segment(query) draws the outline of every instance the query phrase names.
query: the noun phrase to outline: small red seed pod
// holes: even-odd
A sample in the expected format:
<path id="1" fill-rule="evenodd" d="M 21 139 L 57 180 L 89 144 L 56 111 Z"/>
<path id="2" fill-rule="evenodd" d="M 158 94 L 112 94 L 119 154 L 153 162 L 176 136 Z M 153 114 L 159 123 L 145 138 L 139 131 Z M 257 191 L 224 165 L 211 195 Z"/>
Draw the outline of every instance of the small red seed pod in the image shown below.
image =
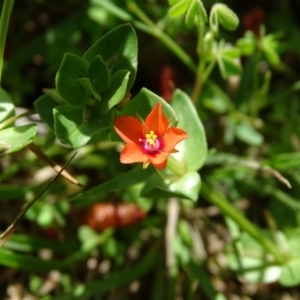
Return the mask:
<path id="1" fill-rule="evenodd" d="M 85 223 L 91 227 L 96 230 L 103 230 L 109 227 L 116 228 L 124 227 L 130 225 L 134 224 L 142 220 L 146 217 L 146 213 L 142 210 L 136 205 L 132 203 L 123 203 L 119 202 L 117 203 L 104 202 L 95 204 L 89 208 L 86 212 L 85 217 Z"/>

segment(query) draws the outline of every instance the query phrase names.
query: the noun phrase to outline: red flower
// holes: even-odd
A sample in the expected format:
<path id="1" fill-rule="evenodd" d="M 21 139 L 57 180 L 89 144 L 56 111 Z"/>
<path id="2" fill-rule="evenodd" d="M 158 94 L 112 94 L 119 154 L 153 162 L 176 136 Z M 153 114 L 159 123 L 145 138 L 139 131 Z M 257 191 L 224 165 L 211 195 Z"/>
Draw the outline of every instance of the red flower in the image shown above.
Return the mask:
<path id="1" fill-rule="evenodd" d="M 140 162 L 142 162 L 145 169 L 151 162 L 157 169 L 164 169 L 167 163 L 167 159 L 170 154 L 178 151 L 174 147 L 181 141 L 189 137 L 184 130 L 174 127 L 170 127 L 169 121 L 162 111 L 162 105 L 160 102 L 155 105 L 143 124 L 139 119 L 129 116 L 117 117 L 114 121 L 114 127 L 117 133 L 126 144 L 121 152 L 120 161 L 125 164 Z"/>

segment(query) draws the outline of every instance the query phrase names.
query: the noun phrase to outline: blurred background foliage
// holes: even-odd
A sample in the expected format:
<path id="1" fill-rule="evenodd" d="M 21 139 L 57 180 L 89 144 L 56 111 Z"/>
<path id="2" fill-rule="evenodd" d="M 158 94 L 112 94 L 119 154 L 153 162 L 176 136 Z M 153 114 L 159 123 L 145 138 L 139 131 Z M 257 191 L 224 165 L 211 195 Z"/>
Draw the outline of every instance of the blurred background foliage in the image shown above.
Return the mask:
<path id="1" fill-rule="evenodd" d="M 176 254 L 177 276 L 169 278 L 165 263 L 164 241 L 168 207 L 164 201 L 135 197 L 142 186 L 138 184 L 124 191 L 115 191 L 98 196 L 103 207 L 84 201 L 69 201 L 81 189 L 59 179 L 29 211 L 18 230 L 0 252 L 0 294 L 3 299 L 132 299 L 296 299 L 300 297 L 298 288 L 294 287 L 293 278 L 270 284 L 277 271 L 273 269 L 267 272 L 261 257 L 264 253 L 250 237 L 242 233 L 236 224 L 207 202 L 204 194 L 195 205 L 189 201 L 182 201 L 177 237 L 173 245 Z M 298 251 L 300 223 L 300 150 L 299 130 L 300 6 L 296 0 L 260 0 L 248 2 L 229 0 L 224 2 L 240 17 L 240 26 L 236 32 L 222 31 L 221 35 L 245 52 L 241 60 L 243 71 L 239 76 L 230 76 L 224 80 L 216 67 L 203 90 L 197 108 L 205 127 L 210 153 L 201 174 L 202 180 L 208 182 L 258 226 L 266 230 L 266 235 L 276 231 L 276 244 Z M 121 11 L 128 11 L 124 0 L 109 1 L 121 10 L 113 14 L 93 1 L 70 0 L 50 1 L 21 0 L 15 1 L 6 44 L 3 87 L 11 94 L 16 107 L 30 109 L 43 90 L 54 86 L 55 75 L 65 51 L 80 55 L 107 31 L 124 22 Z M 0 226 L 5 229 L 17 214 L 25 201 L 30 200 L 55 173 L 29 151 L 24 151 L 0 158 Z M 139 46 L 139 62 L 137 78 L 131 93 L 136 94 L 143 86 L 166 98 L 170 97 L 169 80 L 191 95 L 195 75 L 155 38 L 136 28 Z M 68 171 L 89 188 L 113 178 L 129 168 L 119 164 L 118 153 L 110 150 L 111 144 L 101 144 L 82 147 Z M 195 30 L 186 28 L 181 18 L 171 20 L 166 16 L 169 8 L 166 0 L 136 0 L 140 8 L 194 58 L 196 45 Z M 62 164 L 68 159 L 70 150 L 55 143 L 53 134 L 40 126 L 36 141 L 50 157 Z M 128 227 L 118 224 L 110 214 L 112 202 L 118 213 L 129 217 L 134 224 Z M 250 249 L 249 253 L 245 252 L 242 267 L 238 264 L 235 245 L 231 241 L 237 238 L 240 247 Z M 289 190 L 273 171 L 280 171 L 290 182 L 293 188 Z M 215 1 L 205 0 L 204 5 L 208 12 Z M 98 222 L 96 218 L 103 219 L 103 214 L 109 218 Z M 125 205 L 130 202 L 137 206 Z"/>

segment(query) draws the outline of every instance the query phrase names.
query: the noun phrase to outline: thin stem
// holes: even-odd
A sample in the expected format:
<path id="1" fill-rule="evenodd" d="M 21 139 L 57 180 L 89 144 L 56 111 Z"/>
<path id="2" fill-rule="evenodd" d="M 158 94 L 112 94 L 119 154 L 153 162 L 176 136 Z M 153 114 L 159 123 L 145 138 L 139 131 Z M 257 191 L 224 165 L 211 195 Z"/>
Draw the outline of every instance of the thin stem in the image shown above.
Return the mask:
<path id="1" fill-rule="evenodd" d="M 65 170 L 64 169 L 62 173 L 61 171 L 62 167 L 57 164 L 56 162 L 46 155 L 44 151 L 38 146 L 33 143 L 29 143 L 28 147 L 32 152 L 36 154 L 36 156 L 45 162 L 53 168 L 57 173 L 60 172 L 63 177 L 70 182 L 80 187 L 84 187 L 81 183 L 77 181 L 74 177 Z"/>
<path id="2" fill-rule="evenodd" d="M 202 75 L 204 67 L 204 62 L 203 64 L 202 60 L 201 60 L 198 66 L 196 76 L 195 82 L 191 97 L 193 103 L 196 104 L 196 103 L 198 99 L 204 82 L 203 81 L 203 77 Z"/>
<path id="3" fill-rule="evenodd" d="M 196 76 L 194 87 L 191 98 L 194 104 L 196 104 L 199 97 L 201 93 L 202 88 L 208 77 L 212 71 L 216 63 L 216 61 L 214 58 L 205 68 L 204 63 L 202 63 L 200 62 Z"/>
<path id="4" fill-rule="evenodd" d="M 197 52 L 199 59 L 198 65 L 197 69 L 195 82 L 191 97 L 193 103 L 196 104 L 201 92 L 203 85 L 207 79 L 208 75 L 209 75 L 213 68 L 215 63 L 214 60 L 206 67 L 206 60 L 205 58 L 206 54 L 204 42 L 204 28 L 203 24 L 199 24 L 198 29 L 198 39 Z M 214 62 L 213 64 L 211 63 Z"/>
<path id="5" fill-rule="evenodd" d="M 17 120 L 23 117 L 33 115 L 37 113 L 35 110 L 30 110 L 28 111 L 23 113 L 10 118 L 1 123 L 0 124 L 0 130 L 1 130 L 7 127 L 12 124 Z"/>
<path id="6" fill-rule="evenodd" d="M 225 199 L 219 194 L 212 190 L 209 186 L 204 183 L 202 183 L 201 193 L 208 201 L 218 207 L 223 214 L 229 217 L 234 220 L 237 224 L 257 241 L 267 252 L 273 255 L 274 259 L 274 263 L 278 264 L 280 265 L 284 263 L 286 259 L 283 255 L 278 249 L 274 243 L 261 234 L 257 228 L 246 218 L 241 214 Z"/>
<path id="7" fill-rule="evenodd" d="M 76 151 L 67 162 L 61 169 L 54 178 L 52 178 L 44 188 L 31 200 L 26 203 L 22 208 L 20 212 L 9 227 L 0 235 L 0 248 L 3 246 L 13 233 L 21 221 L 25 214 L 32 206 L 50 187 L 58 178 L 65 169 L 73 159 L 77 153 Z"/>
<path id="8" fill-rule="evenodd" d="M 149 33 L 154 36 L 158 39 L 172 51 L 190 70 L 194 72 L 196 71 L 196 67 L 193 61 L 189 55 L 173 40 L 166 34 L 147 16 L 138 6 L 135 2 L 131 2 L 129 3 L 128 4 L 128 9 L 138 17 L 145 25 L 149 26 L 150 30 Z"/>
<path id="9" fill-rule="evenodd" d="M 0 84 L 1 86 L 2 72 L 3 68 L 3 64 L 4 58 L 3 60 L 4 54 L 5 44 L 10 17 L 13 6 L 14 1 L 12 0 L 4 0 L 4 3 L 2 9 L 0 20 Z"/>
<path id="10" fill-rule="evenodd" d="M 198 38 L 197 51 L 199 60 L 197 69 L 196 74 L 195 82 L 194 87 L 192 92 L 191 97 L 193 103 L 196 104 L 197 100 L 198 100 L 203 83 L 203 78 L 202 74 L 205 67 L 205 62 L 202 56 L 201 58 L 201 55 L 203 55 L 203 36 L 204 30 L 203 26 L 199 25 L 198 28 Z"/>

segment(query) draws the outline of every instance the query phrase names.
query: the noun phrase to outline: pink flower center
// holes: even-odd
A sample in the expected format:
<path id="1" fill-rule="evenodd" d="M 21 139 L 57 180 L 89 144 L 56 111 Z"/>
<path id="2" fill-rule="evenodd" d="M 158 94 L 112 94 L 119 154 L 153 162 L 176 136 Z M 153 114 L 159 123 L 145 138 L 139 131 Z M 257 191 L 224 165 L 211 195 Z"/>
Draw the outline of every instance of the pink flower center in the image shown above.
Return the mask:
<path id="1" fill-rule="evenodd" d="M 152 153 L 160 150 L 161 143 L 156 134 L 152 130 L 148 133 L 144 135 L 146 136 L 142 139 L 139 139 L 142 145 L 142 148 L 148 153 Z"/>

